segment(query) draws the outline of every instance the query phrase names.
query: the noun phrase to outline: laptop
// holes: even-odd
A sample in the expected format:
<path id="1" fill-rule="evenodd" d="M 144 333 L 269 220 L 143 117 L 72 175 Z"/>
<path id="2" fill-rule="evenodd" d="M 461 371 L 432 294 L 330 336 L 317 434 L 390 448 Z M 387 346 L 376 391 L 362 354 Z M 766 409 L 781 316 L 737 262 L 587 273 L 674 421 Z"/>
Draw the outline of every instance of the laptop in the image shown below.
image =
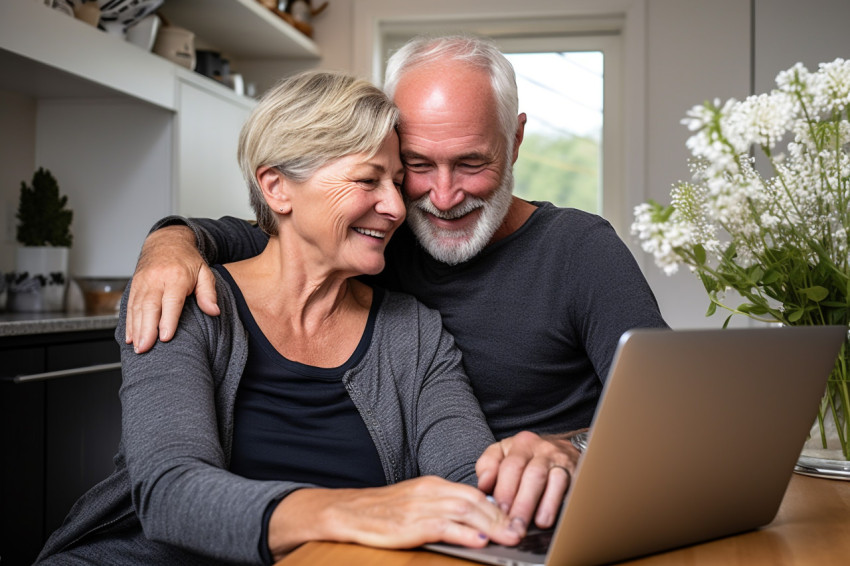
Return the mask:
<path id="1" fill-rule="evenodd" d="M 445 544 L 426 544 L 427 549 L 485 563 L 515 566 L 555 566 L 596 565 L 624 560 L 751 530 L 771 522 L 776 515 L 801 449 L 815 420 L 819 402 L 825 391 L 827 379 L 848 329 L 841 325 L 783 328 L 769 327 L 714 330 L 685 330 L 637 329 L 622 335 L 583 452 L 554 530 L 529 534 L 519 547 L 489 546 L 477 550 Z M 541 537 L 552 539 L 547 549 L 523 550 L 523 546 Z"/>

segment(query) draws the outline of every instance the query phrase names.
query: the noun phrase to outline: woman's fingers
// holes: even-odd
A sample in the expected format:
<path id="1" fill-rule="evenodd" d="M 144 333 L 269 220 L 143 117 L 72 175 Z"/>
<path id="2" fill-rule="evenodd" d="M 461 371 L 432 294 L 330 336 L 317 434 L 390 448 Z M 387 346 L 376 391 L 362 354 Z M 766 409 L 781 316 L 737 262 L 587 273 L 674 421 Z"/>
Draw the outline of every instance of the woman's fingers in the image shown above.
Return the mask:
<path id="1" fill-rule="evenodd" d="M 349 491 L 350 496 L 342 506 L 345 518 L 336 517 L 337 525 L 347 524 L 349 540 L 363 544 L 394 548 L 407 548 L 440 541 L 469 546 L 482 546 L 491 540 L 503 544 L 517 544 L 522 536 L 511 525 L 507 515 L 487 499 L 485 495 L 475 488 L 434 477 L 422 477 L 383 488 Z"/>

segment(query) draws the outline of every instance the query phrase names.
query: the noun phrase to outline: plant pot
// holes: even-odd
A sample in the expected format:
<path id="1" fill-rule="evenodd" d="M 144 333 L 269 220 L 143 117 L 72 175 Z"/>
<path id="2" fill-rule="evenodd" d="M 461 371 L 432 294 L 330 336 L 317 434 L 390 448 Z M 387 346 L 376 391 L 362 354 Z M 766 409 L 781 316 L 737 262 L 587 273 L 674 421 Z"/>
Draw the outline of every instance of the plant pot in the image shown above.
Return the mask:
<path id="1" fill-rule="evenodd" d="M 18 247 L 16 251 L 16 271 L 9 276 L 7 305 L 10 312 L 55 312 L 64 310 L 67 283 L 69 247 Z"/>

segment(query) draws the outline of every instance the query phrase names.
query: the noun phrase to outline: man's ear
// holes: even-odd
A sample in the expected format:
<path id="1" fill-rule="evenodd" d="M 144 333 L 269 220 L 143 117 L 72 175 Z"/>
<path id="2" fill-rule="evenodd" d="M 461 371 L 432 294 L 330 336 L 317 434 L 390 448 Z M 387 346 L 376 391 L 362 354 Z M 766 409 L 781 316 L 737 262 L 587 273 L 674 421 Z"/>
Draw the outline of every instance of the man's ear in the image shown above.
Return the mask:
<path id="1" fill-rule="evenodd" d="M 291 204 L 287 189 L 287 180 L 284 176 L 277 168 L 269 166 L 263 166 L 257 169 L 256 176 L 257 182 L 262 191 L 264 198 L 273 211 L 278 213 L 287 214 L 291 211 Z"/>
<path id="2" fill-rule="evenodd" d="M 524 137 L 524 127 L 527 121 L 527 117 L 525 113 L 519 113 L 517 120 L 517 128 L 515 134 L 512 156 L 512 163 L 515 163 L 518 157 L 519 149 Z"/>

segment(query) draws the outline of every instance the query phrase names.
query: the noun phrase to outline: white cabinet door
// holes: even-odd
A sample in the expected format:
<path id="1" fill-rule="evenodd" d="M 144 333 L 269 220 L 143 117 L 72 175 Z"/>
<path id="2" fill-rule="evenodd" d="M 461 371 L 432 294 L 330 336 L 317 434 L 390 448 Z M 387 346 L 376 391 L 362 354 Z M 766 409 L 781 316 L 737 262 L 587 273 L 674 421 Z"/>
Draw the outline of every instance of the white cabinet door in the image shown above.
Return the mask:
<path id="1" fill-rule="evenodd" d="M 239 132 L 255 101 L 224 92 L 218 93 L 217 84 L 205 85 L 181 78 L 178 82 L 178 118 L 176 166 L 177 184 L 175 211 L 184 216 L 217 218 L 226 215 L 252 219 L 254 215 L 249 205 L 248 190 L 239 169 L 236 155 Z"/>

